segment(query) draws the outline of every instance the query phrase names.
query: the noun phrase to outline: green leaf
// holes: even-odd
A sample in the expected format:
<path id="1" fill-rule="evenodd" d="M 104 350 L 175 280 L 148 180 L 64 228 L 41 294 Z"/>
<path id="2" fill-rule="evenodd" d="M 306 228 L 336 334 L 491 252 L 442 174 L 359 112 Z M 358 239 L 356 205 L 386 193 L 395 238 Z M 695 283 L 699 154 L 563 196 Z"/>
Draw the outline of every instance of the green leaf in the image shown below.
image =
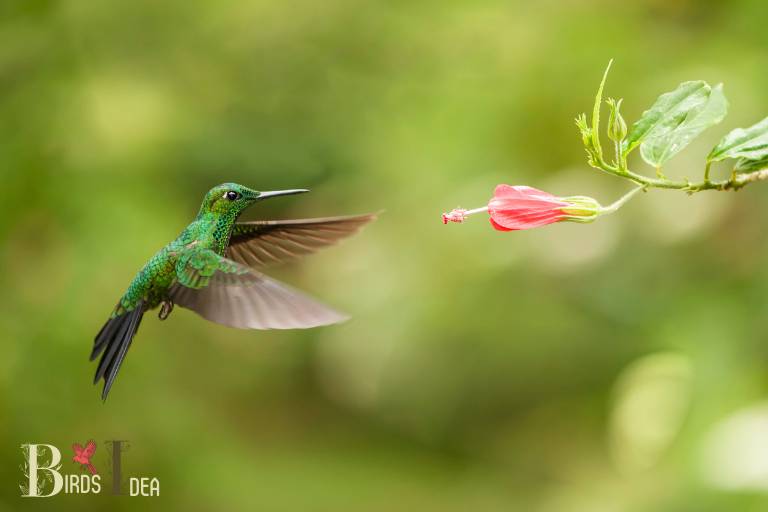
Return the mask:
<path id="1" fill-rule="evenodd" d="M 737 162 L 733 170 L 738 173 L 748 173 L 768 169 L 768 156 L 766 156 L 761 159 L 753 160 L 744 158 L 740 158 Z"/>
<path id="2" fill-rule="evenodd" d="M 592 131 L 594 148 L 598 155 L 601 154 L 601 150 L 599 138 L 600 108 L 602 104 L 602 96 L 606 80 L 614 59 L 611 59 L 606 68 L 597 92 L 593 108 L 592 121 Z"/>
<path id="3" fill-rule="evenodd" d="M 666 129 L 667 126 L 680 124 L 690 111 L 700 107 L 707 102 L 711 91 L 710 87 L 703 81 L 693 81 L 680 84 L 674 91 L 660 95 L 651 108 L 644 112 L 640 119 L 631 126 L 624 149 L 625 156 L 648 138 L 654 136 L 654 131 Z"/>
<path id="4" fill-rule="evenodd" d="M 723 92 L 722 83 L 711 89 L 711 90 L 703 103 L 698 103 L 698 99 L 690 102 L 691 108 L 687 110 L 683 109 L 677 110 L 675 115 L 666 117 L 663 121 L 657 124 L 641 144 L 641 155 L 646 162 L 658 168 L 684 148 L 705 130 L 721 122 L 727 112 L 728 104 Z"/>
<path id="5" fill-rule="evenodd" d="M 748 128 L 738 128 L 733 130 L 722 138 L 720 142 L 713 148 L 707 158 L 708 162 L 720 161 L 729 158 L 741 158 L 756 161 L 768 157 L 768 117 Z"/>

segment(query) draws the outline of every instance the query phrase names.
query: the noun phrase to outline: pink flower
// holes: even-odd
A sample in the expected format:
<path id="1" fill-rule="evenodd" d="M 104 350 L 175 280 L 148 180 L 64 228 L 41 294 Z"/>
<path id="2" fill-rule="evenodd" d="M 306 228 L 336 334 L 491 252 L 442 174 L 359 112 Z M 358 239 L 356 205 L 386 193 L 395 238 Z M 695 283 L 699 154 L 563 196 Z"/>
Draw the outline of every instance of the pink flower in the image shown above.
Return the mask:
<path id="1" fill-rule="evenodd" d="M 528 229 L 542 226 L 563 220 L 568 216 L 562 209 L 571 205 L 553 195 L 527 186 L 512 186 L 501 184 L 495 188 L 494 195 L 488 204 L 488 211 L 490 215 L 490 221 L 495 230 L 506 231 Z"/>
<path id="2" fill-rule="evenodd" d="M 585 196 L 557 197 L 549 193 L 525 186 L 513 186 L 502 184 L 495 188 L 493 198 L 489 201 L 488 206 L 472 210 L 456 209 L 441 216 L 444 224 L 451 222 L 460 223 L 464 221 L 467 216 L 484 211 L 489 212 L 491 226 L 500 231 L 510 231 L 534 228 L 561 221 L 589 222 L 595 219 L 603 210 L 597 201 Z"/>

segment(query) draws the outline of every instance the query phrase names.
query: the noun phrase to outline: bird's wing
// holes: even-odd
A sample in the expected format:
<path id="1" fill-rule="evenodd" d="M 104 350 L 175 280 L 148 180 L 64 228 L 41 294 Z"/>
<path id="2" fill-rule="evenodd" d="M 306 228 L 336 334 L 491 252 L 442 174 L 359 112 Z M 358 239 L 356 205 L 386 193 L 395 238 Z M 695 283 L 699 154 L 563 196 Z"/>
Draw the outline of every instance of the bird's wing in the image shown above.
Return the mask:
<path id="1" fill-rule="evenodd" d="M 170 298 L 176 304 L 194 311 L 208 320 L 231 327 L 248 329 L 284 329 L 316 327 L 345 321 L 347 317 L 292 288 L 236 262 L 223 257 L 208 249 L 187 249 L 180 255 L 176 271 L 178 281 L 171 287 Z"/>
<path id="2" fill-rule="evenodd" d="M 86 444 L 85 450 L 83 454 L 87 458 L 88 458 L 92 457 L 96 450 L 96 444 L 94 440 L 89 440 Z"/>
<path id="3" fill-rule="evenodd" d="M 82 451 L 83 453 L 83 447 L 78 443 L 74 443 L 72 446 L 73 451 L 76 453 L 76 456 L 79 456 Z"/>
<path id="4" fill-rule="evenodd" d="M 363 226 L 376 218 L 377 214 L 366 214 L 362 215 L 293 220 L 284 220 L 241 222 L 235 224 L 226 253 L 227 258 L 251 267 L 260 267 L 293 259 L 316 251 L 324 247 L 334 244 L 340 240 L 355 233 Z"/>
<path id="5" fill-rule="evenodd" d="M 258 280 L 258 275 L 254 273 L 247 267 L 224 257 L 209 249 L 194 246 L 183 249 L 179 254 L 175 270 L 178 283 L 185 287 L 193 289 L 202 289 L 211 285 L 223 285 L 248 286 Z"/>

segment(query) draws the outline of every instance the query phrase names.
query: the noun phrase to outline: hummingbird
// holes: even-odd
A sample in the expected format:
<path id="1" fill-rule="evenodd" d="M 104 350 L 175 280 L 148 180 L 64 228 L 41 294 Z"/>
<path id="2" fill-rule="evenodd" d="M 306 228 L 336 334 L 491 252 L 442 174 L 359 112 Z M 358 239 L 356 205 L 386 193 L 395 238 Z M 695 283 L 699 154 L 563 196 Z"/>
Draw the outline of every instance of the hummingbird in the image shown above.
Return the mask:
<path id="1" fill-rule="evenodd" d="M 159 307 L 159 319 L 166 320 L 176 304 L 191 310 L 209 321 L 240 329 L 281 329 L 308 328 L 343 322 L 347 316 L 284 284 L 261 273 L 260 268 L 279 263 L 313 252 L 355 233 L 364 225 L 376 218 L 376 214 L 289 220 L 263 220 L 238 222 L 238 218 L 246 208 L 264 199 L 310 192 L 306 189 L 260 192 L 236 183 L 225 183 L 212 188 L 205 196 L 197 216 L 177 238 L 158 251 L 138 272 L 113 310 L 109 318 L 96 336 L 90 357 L 91 362 L 101 355 L 94 378 L 94 385 L 103 379 L 102 401 L 106 399 L 145 313 Z"/>

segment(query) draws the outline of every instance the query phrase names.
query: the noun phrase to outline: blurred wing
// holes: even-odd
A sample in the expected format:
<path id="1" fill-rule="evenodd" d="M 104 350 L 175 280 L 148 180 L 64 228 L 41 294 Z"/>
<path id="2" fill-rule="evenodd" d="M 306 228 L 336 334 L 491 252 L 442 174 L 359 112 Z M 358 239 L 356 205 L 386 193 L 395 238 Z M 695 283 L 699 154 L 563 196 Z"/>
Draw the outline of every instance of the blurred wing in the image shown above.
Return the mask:
<path id="1" fill-rule="evenodd" d="M 260 267 L 293 259 L 305 255 L 334 244 L 340 240 L 354 234 L 366 224 L 376 218 L 377 214 L 366 214 L 364 215 L 294 220 L 262 221 L 244 222 L 235 224 L 225 256 L 232 260 L 253 267 Z"/>
<path id="2" fill-rule="evenodd" d="M 83 451 L 83 447 L 78 443 L 74 443 L 72 446 L 73 451 L 75 452 L 76 456 L 79 456 Z"/>
<path id="3" fill-rule="evenodd" d="M 182 286 L 195 289 L 202 289 L 212 284 L 227 285 L 248 285 L 258 280 L 258 276 L 247 267 L 224 257 L 209 249 L 195 247 L 187 247 L 179 253 L 178 260 L 176 264 L 176 278 Z"/>
<path id="4" fill-rule="evenodd" d="M 89 458 L 93 456 L 96 450 L 96 444 L 94 440 L 89 440 L 85 446 L 85 450 L 83 454 L 86 458 Z"/>
<path id="5" fill-rule="evenodd" d="M 179 281 L 170 288 L 170 298 L 176 304 L 194 311 L 204 318 L 217 323 L 236 328 L 269 329 L 309 328 L 345 321 L 347 317 L 292 288 L 240 264 L 217 255 L 211 251 L 207 251 L 220 260 L 217 264 L 210 264 L 213 257 L 209 254 L 194 256 L 184 268 L 176 268 Z M 198 269 L 195 264 L 203 268 Z"/>

